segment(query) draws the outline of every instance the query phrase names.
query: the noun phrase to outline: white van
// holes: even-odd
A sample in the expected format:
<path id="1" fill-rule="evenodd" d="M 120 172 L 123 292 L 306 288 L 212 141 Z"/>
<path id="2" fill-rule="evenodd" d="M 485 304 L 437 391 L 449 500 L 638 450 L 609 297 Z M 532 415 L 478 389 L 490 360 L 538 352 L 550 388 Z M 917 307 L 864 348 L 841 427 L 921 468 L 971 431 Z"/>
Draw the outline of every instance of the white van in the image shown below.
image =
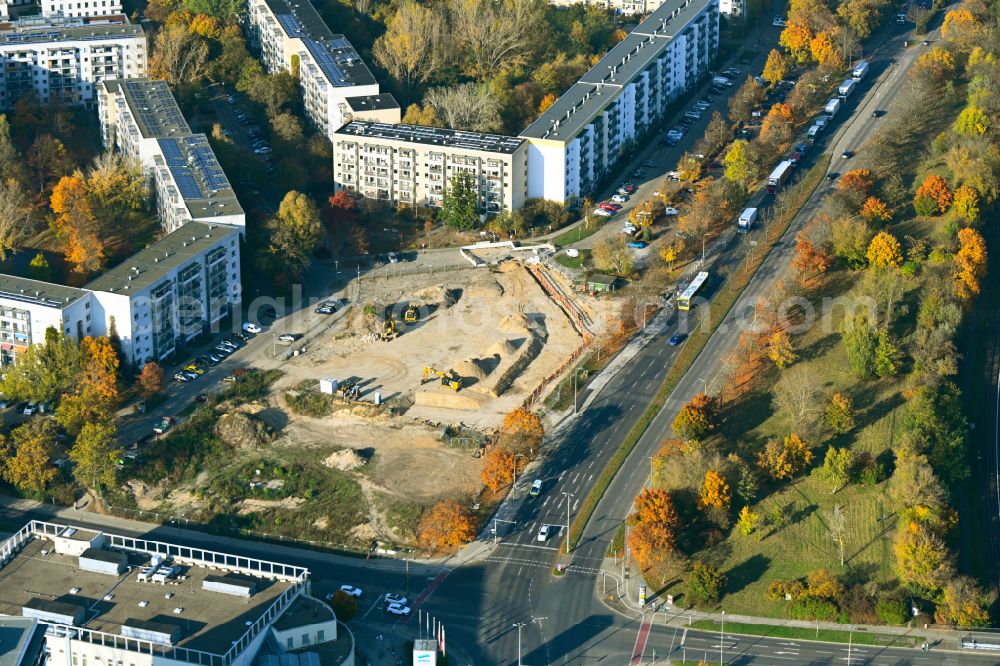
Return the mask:
<path id="1" fill-rule="evenodd" d="M 245 322 L 242 326 L 242 330 L 247 333 L 256 334 L 262 332 L 261 326 L 252 322 Z"/>

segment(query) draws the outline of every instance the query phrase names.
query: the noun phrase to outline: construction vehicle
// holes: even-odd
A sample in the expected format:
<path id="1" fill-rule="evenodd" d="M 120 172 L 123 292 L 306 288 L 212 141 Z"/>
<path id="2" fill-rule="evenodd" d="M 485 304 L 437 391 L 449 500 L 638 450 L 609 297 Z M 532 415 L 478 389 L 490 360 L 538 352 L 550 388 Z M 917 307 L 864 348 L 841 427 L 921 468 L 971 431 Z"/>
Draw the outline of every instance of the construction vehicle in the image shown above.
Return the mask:
<path id="1" fill-rule="evenodd" d="M 425 367 L 423 373 L 423 379 L 421 383 L 425 382 L 436 376 L 440 378 L 441 384 L 457 392 L 462 388 L 462 377 L 453 370 L 449 370 L 445 372 L 440 371 L 430 367 Z"/>
<path id="2" fill-rule="evenodd" d="M 395 321 L 390 318 L 386 318 L 383 323 L 383 327 L 379 337 L 384 341 L 394 340 L 400 334 Z"/>
<path id="3" fill-rule="evenodd" d="M 405 310 L 403 319 L 405 323 L 409 324 L 413 324 L 417 322 L 419 318 L 419 311 L 416 305 L 410 304 Z"/>

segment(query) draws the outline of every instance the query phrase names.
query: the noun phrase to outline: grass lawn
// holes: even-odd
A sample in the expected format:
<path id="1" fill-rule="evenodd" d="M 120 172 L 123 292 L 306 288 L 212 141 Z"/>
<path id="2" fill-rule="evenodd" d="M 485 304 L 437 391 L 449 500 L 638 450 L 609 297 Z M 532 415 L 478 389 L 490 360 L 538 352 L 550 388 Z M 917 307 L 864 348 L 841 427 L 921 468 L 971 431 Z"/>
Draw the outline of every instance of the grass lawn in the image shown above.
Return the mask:
<path id="1" fill-rule="evenodd" d="M 580 250 L 578 257 L 571 257 L 563 252 L 558 253 L 555 258 L 556 262 L 565 267 L 577 270 L 581 269 L 590 256 L 590 250 Z"/>
<path id="2" fill-rule="evenodd" d="M 848 643 L 879 646 L 910 647 L 918 646 L 923 640 L 923 636 L 871 633 L 864 631 L 854 631 L 822 629 L 817 629 L 779 625 L 751 624 L 735 622 L 725 622 L 725 633 L 742 634 L 756 636 L 775 637 L 843 643 Z M 698 620 L 690 626 L 695 629 L 711 631 L 721 631 L 720 623 L 714 620 Z"/>
<path id="3" fill-rule="evenodd" d="M 552 239 L 551 241 L 555 246 L 560 247 L 577 242 L 594 234 L 611 218 L 601 218 L 594 215 L 594 219 L 579 225 L 576 228 L 568 230 Z"/>

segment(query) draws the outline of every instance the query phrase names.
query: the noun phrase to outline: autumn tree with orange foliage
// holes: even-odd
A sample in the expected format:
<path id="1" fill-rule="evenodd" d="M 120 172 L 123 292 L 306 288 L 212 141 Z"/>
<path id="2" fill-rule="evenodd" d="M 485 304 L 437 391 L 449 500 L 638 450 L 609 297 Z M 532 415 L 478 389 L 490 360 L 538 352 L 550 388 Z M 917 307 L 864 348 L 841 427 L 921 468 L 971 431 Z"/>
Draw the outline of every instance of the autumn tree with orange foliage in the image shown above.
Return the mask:
<path id="1" fill-rule="evenodd" d="M 57 420 L 70 434 L 77 434 L 86 423 L 106 423 L 111 421 L 120 402 L 120 395 L 118 382 L 119 359 L 116 351 L 107 337 L 96 338 L 88 336 L 81 341 L 79 346 L 83 361 L 83 371 L 73 392 L 62 396 L 56 415 Z"/>
<path id="2" fill-rule="evenodd" d="M 762 139 L 776 146 L 787 143 L 791 140 L 793 131 L 793 111 L 790 105 L 778 102 L 771 107 L 761 126 L 761 135 Z"/>
<path id="3" fill-rule="evenodd" d="M 676 547 L 676 530 L 680 523 L 679 517 L 669 492 L 661 488 L 644 488 L 635 499 L 635 510 L 629 517 L 628 521 L 632 528 L 629 534 L 629 548 L 644 571 L 658 563 Z"/>
<path id="4" fill-rule="evenodd" d="M 959 249 L 954 258 L 955 269 L 956 290 L 960 297 L 967 300 L 972 298 L 980 292 L 980 280 L 985 276 L 987 261 L 987 251 L 985 242 L 982 235 L 974 229 L 964 228 L 958 232 Z"/>
<path id="5" fill-rule="evenodd" d="M 515 468 L 518 475 L 522 472 L 527 462 L 526 455 L 516 453 L 508 447 L 500 445 L 494 445 L 483 455 L 483 464 L 481 472 L 481 479 L 486 487 L 495 492 L 512 483 L 514 479 Z"/>
<path id="6" fill-rule="evenodd" d="M 810 51 L 813 59 L 822 67 L 828 67 L 834 69 L 841 69 L 843 66 L 843 60 L 835 48 L 831 35 L 825 32 L 821 32 L 814 37 L 810 43 Z"/>
<path id="7" fill-rule="evenodd" d="M 500 443 L 518 453 L 527 452 L 531 458 L 538 451 L 544 436 L 544 429 L 540 418 L 532 411 L 523 407 L 519 407 L 505 416 L 500 429 Z"/>
<path id="8" fill-rule="evenodd" d="M 422 546 L 430 550 L 450 549 L 471 542 L 475 537 L 476 523 L 472 512 L 464 505 L 456 500 L 450 499 L 438 501 L 420 521 L 417 532 L 419 541 Z"/>
<path id="9" fill-rule="evenodd" d="M 870 223 L 887 223 L 891 221 L 892 217 L 892 213 L 888 206 L 880 199 L 871 195 L 861 207 L 860 214 L 863 217 Z"/>
<path id="10" fill-rule="evenodd" d="M 930 174 L 917 189 L 914 198 L 914 207 L 917 213 L 924 216 L 928 216 L 938 213 L 944 214 L 951 205 L 953 198 L 952 192 L 944 178 L 936 174 Z"/>
<path id="11" fill-rule="evenodd" d="M 789 366 L 798 359 L 790 335 L 785 331 L 774 331 L 767 339 L 767 346 L 766 344 L 768 358 L 773 362 L 777 368 L 783 369 Z"/>
<path id="12" fill-rule="evenodd" d="M 702 508 L 713 508 L 724 511 L 728 511 L 731 501 L 731 494 L 729 485 L 725 479 L 715 470 L 709 469 L 705 475 L 701 490 L 699 503 Z"/>
<path id="13" fill-rule="evenodd" d="M 164 373 L 163 369 L 157 362 L 151 361 L 145 364 L 142 369 L 137 380 L 137 385 L 142 396 L 147 399 L 158 393 L 163 389 Z"/>
<path id="14" fill-rule="evenodd" d="M 845 173 L 839 178 L 837 186 L 839 191 L 855 191 L 864 195 L 868 194 L 874 185 L 875 181 L 870 169 L 864 168 L 860 169 L 854 169 Z"/>
<path id="15" fill-rule="evenodd" d="M 679 437 L 689 440 L 700 440 L 712 431 L 716 425 L 716 413 L 717 405 L 714 398 L 703 393 L 699 393 L 683 406 L 672 423 L 673 432 Z"/>
<path id="16" fill-rule="evenodd" d="M 831 256 L 809 240 L 804 232 L 800 231 L 796 237 L 796 251 L 792 263 L 793 267 L 800 272 L 802 283 L 807 282 L 807 278 L 820 276 L 827 271 L 832 264 L 833 260 Z"/>
<path id="17" fill-rule="evenodd" d="M 952 79 L 955 75 L 957 68 L 954 57 L 948 50 L 935 46 L 929 51 L 920 56 L 913 70 L 915 76 L 927 77 L 932 83 L 938 83 Z"/>
<path id="18" fill-rule="evenodd" d="M 799 64 L 803 64 L 807 62 L 811 55 L 811 44 L 813 37 L 811 30 L 805 22 L 795 18 L 789 18 L 779 38 L 779 44 L 790 52 L 793 57 Z"/>
<path id="19" fill-rule="evenodd" d="M 56 215 L 55 223 L 56 233 L 66 243 L 65 256 L 76 272 L 85 273 L 97 271 L 103 266 L 105 247 L 100 235 L 100 229 L 88 197 L 83 176 L 79 171 L 71 176 L 63 176 L 54 188 L 50 200 L 50 207 Z"/>

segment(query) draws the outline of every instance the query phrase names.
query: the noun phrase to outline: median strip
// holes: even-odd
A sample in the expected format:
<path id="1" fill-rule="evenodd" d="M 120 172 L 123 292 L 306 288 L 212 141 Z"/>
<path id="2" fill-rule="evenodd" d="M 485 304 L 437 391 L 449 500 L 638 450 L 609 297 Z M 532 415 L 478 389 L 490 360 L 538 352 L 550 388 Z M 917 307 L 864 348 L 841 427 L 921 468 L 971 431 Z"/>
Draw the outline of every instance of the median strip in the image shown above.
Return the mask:
<path id="1" fill-rule="evenodd" d="M 790 206 L 784 218 L 775 222 L 775 231 L 766 241 L 768 250 L 761 253 L 748 270 L 736 272 L 725 282 L 710 305 L 721 310 L 722 316 L 714 318 L 708 330 L 703 327 L 691 334 L 650 405 L 645 410 L 613 455 L 582 503 L 571 525 L 569 537 L 569 549 L 573 549 L 578 543 L 586 526 L 607 489 L 623 464 L 662 407 L 671 393 L 699 355 L 718 326 L 736 303 L 776 243 L 785 234 L 795 217 L 821 182 L 829 164 L 829 156 L 823 155 L 800 182 L 802 191 L 798 199 Z"/>
<path id="2" fill-rule="evenodd" d="M 725 621 L 725 634 L 739 634 L 764 637 L 781 638 L 864 645 L 903 647 L 915 647 L 923 641 L 925 637 L 907 634 L 874 633 L 860 629 L 855 631 L 767 624 L 745 623 Z M 699 620 L 691 623 L 690 628 L 718 632 L 723 628 L 718 620 Z"/>

